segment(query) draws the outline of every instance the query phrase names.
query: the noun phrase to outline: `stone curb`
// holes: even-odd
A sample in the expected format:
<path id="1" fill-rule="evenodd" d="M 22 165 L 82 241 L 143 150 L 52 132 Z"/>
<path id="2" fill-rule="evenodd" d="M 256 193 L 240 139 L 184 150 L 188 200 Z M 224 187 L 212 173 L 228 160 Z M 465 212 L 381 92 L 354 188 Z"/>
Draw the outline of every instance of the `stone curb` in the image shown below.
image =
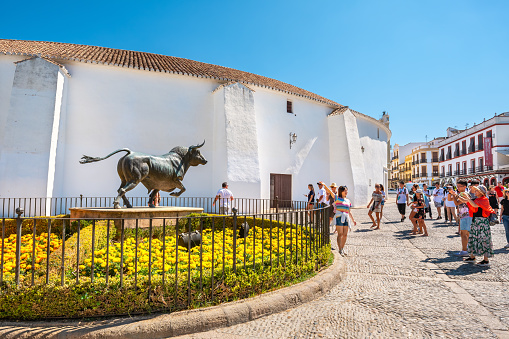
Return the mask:
<path id="1" fill-rule="evenodd" d="M 311 301 L 323 295 L 342 280 L 346 274 L 346 264 L 342 257 L 337 253 L 333 251 L 335 257 L 332 265 L 308 280 L 298 284 L 250 298 L 201 309 L 191 310 L 153 316 L 141 316 L 128 319 L 122 319 L 88 322 L 0 322 L 0 337 L 5 338 L 132 338 L 164 338 L 207 331 L 223 327 L 231 326 L 283 311 Z"/>

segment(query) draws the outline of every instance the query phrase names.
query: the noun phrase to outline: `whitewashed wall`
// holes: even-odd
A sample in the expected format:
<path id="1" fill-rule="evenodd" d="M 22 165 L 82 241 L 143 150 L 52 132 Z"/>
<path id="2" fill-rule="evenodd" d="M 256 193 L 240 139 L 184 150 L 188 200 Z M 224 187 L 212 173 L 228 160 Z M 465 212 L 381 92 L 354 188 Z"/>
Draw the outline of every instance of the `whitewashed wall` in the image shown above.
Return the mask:
<path id="1" fill-rule="evenodd" d="M 307 185 L 311 183 L 317 188 L 316 182 L 322 180 L 327 182 L 331 180 L 329 169 L 329 160 L 328 156 L 329 150 L 327 124 L 327 116 L 333 110 L 329 107 L 316 102 L 262 88 L 255 87 L 255 107 L 257 114 L 258 137 L 260 154 L 265 155 L 260 160 L 261 183 L 262 197 L 270 198 L 270 173 L 292 174 L 292 184 L 293 200 L 305 200 L 303 195 L 308 193 Z M 292 101 L 294 114 L 286 113 L 287 99 Z M 290 133 L 297 133 L 297 142 L 290 147 Z"/>
<path id="2" fill-rule="evenodd" d="M 334 182 L 352 187 L 359 183 L 358 204 L 367 203 L 369 193 L 367 178 L 372 179 L 372 186 L 383 179 L 383 168 L 386 164 L 387 135 L 380 129 L 380 140 L 376 135 L 377 124 L 372 121 L 357 119 L 349 113 L 349 133 L 356 137 L 347 142 L 345 133 L 335 131 L 346 130 L 343 116 L 328 117 L 334 108 L 321 103 L 261 87 L 232 84 L 221 86 L 221 82 L 209 79 L 76 62 L 66 62 L 65 66 L 71 75 L 66 81 L 60 99 L 62 103 L 57 141 L 53 196 L 115 196 L 120 183 L 115 166 L 122 153 L 101 162 L 83 165 L 78 163 L 82 155 L 103 156 L 121 148 L 154 154 L 164 154 L 177 145 L 188 146 L 207 140 L 201 152 L 209 162 L 206 166 L 191 167 L 183 182 L 187 189 L 184 196 L 214 196 L 223 181 L 228 181 L 235 197 L 270 198 L 270 173 L 291 174 L 293 199 L 303 201 L 309 182 L 316 186 L 317 181 Z M 26 58 L 1 56 L 0 64 L 0 122 L 5 121 L 9 108 L 5 102 L 10 100 L 15 66 L 13 62 Z M 30 184 L 20 187 L 18 196 L 34 196 Z M 146 196 L 146 189 L 140 184 L 128 196 Z M 356 183 L 351 175 L 361 168 L 366 173 L 363 180 Z M 294 115 L 286 112 L 286 100 L 293 101 Z M 297 133 L 297 142 L 290 147 L 290 133 Z M 14 196 L 0 188 L 0 197 Z M 352 156 L 355 166 L 345 159 Z M 380 167 L 373 169 L 373 158 Z M 360 153 L 360 145 L 365 147 L 365 154 Z M 348 150 L 351 143 L 356 144 L 355 149 Z M 34 123 L 38 124 L 38 117 L 34 115 Z"/>

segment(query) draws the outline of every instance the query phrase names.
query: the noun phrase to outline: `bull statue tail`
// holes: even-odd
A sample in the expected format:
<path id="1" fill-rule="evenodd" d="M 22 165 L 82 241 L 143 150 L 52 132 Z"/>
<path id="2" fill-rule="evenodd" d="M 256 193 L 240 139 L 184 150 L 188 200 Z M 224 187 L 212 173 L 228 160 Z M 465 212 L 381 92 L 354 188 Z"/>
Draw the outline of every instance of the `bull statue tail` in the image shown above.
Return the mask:
<path id="1" fill-rule="evenodd" d="M 92 157 L 85 155 L 83 155 L 83 156 L 79 162 L 82 164 L 90 163 L 95 162 L 101 161 L 106 159 L 117 153 L 122 152 L 127 152 L 127 156 L 128 155 L 132 153 L 128 148 L 123 148 L 125 149 L 120 149 L 115 151 L 104 157 Z"/>

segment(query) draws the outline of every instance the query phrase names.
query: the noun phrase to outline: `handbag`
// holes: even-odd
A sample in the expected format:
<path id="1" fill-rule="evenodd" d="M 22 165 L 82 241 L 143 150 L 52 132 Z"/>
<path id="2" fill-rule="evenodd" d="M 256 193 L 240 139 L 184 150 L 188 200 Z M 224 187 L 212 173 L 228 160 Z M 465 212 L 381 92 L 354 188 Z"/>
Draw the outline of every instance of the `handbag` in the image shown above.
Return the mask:
<path id="1" fill-rule="evenodd" d="M 489 218 L 489 222 L 490 226 L 493 226 L 498 224 L 497 214 L 495 213 L 491 213 L 493 214 L 490 214 Z"/>

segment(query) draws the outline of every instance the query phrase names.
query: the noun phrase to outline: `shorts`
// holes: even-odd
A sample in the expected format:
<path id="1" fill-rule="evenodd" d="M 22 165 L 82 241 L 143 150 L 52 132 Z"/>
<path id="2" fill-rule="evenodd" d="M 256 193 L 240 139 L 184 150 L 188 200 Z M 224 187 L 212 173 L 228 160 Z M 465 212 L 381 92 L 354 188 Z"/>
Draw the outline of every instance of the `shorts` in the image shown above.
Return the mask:
<path id="1" fill-rule="evenodd" d="M 348 224 L 348 220 L 347 218 L 343 224 L 341 221 L 341 217 L 337 217 L 336 220 L 336 226 L 349 226 Z"/>
<path id="2" fill-rule="evenodd" d="M 406 211 L 406 203 L 398 203 L 397 205 L 399 213 L 402 215 L 405 215 Z"/>
<path id="3" fill-rule="evenodd" d="M 436 208 L 441 208 L 443 206 L 443 202 L 440 202 L 434 201 L 434 204 Z"/>
<path id="4" fill-rule="evenodd" d="M 381 205 L 383 206 L 385 204 L 385 200 L 382 200 Z"/>
<path id="5" fill-rule="evenodd" d="M 461 219 L 460 220 L 460 230 L 462 230 L 469 231 L 470 233 L 472 221 L 472 217 L 465 217 Z"/>

